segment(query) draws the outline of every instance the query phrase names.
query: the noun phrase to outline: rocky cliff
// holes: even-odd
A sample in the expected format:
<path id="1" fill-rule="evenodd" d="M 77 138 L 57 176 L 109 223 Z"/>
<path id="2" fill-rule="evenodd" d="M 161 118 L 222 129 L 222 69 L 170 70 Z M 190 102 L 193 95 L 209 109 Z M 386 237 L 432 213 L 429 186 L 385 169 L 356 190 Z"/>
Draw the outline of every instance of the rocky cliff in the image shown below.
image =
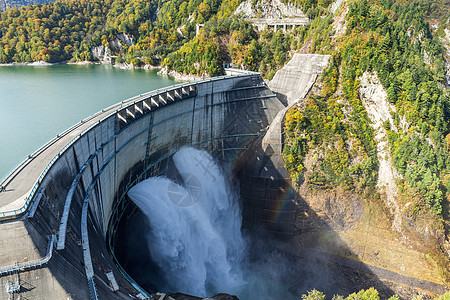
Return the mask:
<path id="1" fill-rule="evenodd" d="M 346 258 L 360 262 L 380 276 L 383 282 L 389 281 L 389 287 L 403 299 L 410 299 L 416 294 L 425 290 L 436 291 L 434 284 L 444 279 L 435 258 L 425 253 L 434 253 L 432 248 L 442 244 L 444 235 L 439 225 L 431 214 L 413 215 L 400 196 L 396 181 L 403 179 L 394 168 L 387 129 L 393 132 L 408 131 L 410 126 L 403 117 L 399 116 L 394 105 L 389 102 L 387 93 L 375 72 L 364 72 L 358 78 L 358 90 L 356 94 L 367 117 L 368 124 L 373 130 L 377 164 L 377 178 L 373 189 L 364 189 L 357 185 L 351 187 L 338 184 L 332 184 L 322 176 L 327 176 L 324 166 L 344 159 L 345 153 L 353 153 L 346 158 L 350 161 L 348 170 L 355 168 L 362 162 L 367 161 L 367 155 L 357 149 L 361 143 L 350 133 L 341 146 L 339 140 L 329 136 L 309 142 L 302 159 L 299 179 L 295 186 L 297 197 L 295 201 L 296 211 L 294 237 L 299 249 L 329 254 L 342 262 L 342 266 L 349 270 L 355 267 L 352 263 L 347 263 Z M 332 104 L 332 98 L 322 103 L 318 100 L 323 92 L 324 86 L 323 78 L 319 77 L 306 100 L 300 99 L 299 104 L 293 107 L 289 118 L 298 118 L 296 136 L 298 140 L 305 141 L 315 134 L 312 128 L 304 127 L 311 121 L 306 110 L 317 109 L 333 105 L 341 111 L 343 124 L 354 121 L 355 106 L 344 99 L 338 100 L 338 104 Z M 297 84 L 290 84 L 281 89 L 284 95 L 298 96 Z M 287 76 L 303 70 L 295 68 L 290 61 L 279 73 Z M 407 290 L 399 278 L 418 278 L 426 283 L 422 286 L 413 280 L 407 279 Z M 341 95 L 342 91 L 340 86 L 334 95 Z M 325 114 L 325 118 L 332 120 L 334 116 Z M 330 161 L 329 151 L 336 154 Z M 293 142 L 285 137 L 285 144 Z M 342 149 L 334 153 L 332 148 Z M 328 126 L 324 123 L 317 128 Z M 296 147 L 306 147 L 299 143 Z M 355 173 L 352 178 L 360 176 Z M 285 161 L 290 159 L 285 155 Z M 364 176 L 355 181 L 362 180 Z"/>
<path id="2" fill-rule="evenodd" d="M 449 87 L 450 85 L 450 28 L 446 28 L 445 30 L 444 28 L 445 36 L 443 40 L 446 51 L 445 58 L 446 56 L 446 69 L 447 83 L 447 87 Z"/>
<path id="3" fill-rule="evenodd" d="M 246 0 L 239 5 L 235 12 L 236 15 L 242 14 L 246 17 L 251 18 L 264 18 L 273 19 L 291 17 L 306 17 L 306 15 L 299 9 L 290 3 L 286 4 L 283 3 L 279 0 L 266 0 L 256 1 Z"/>
<path id="4" fill-rule="evenodd" d="M 90 51 L 93 58 L 103 63 L 111 64 L 115 62 L 112 56 L 113 53 L 117 55 L 123 52 L 124 47 L 129 47 L 134 45 L 133 36 L 129 35 L 125 33 L 120 33 L 115 36 L 109 43 L 110 47 L 102 45 L 92 47 Z M 131 64 L 127 64 L 125 61 L 124 63 L 118 63 L 117 67 L 121 68 L 125 68 L 129 69 L 135 67 Z"/>
<path id="5" fill-rule="evenodd" d="M 112 62 L 111 55 L 111 51 L 109 48 L 102 45 L 98 46 L 96 46 L 91 49 L 91 53 L 94 58 L 102 62 L 103 63 L 110 63 Z"/>
<path id="6" fill-rule="evenodd" d="M 395 180 L 400 176 L 393 167 L 387 133 L 384 127 L 385 122 L 388 122 L 393 130 L 397 131 L 392 117 L 390 112 L 396 110 L 394 106 L 387 101 L 387 93 L 383 88 L 376 74 L 366 72 L 361 76 L 360 83 L 360 97 L 371 121 L 371 125 L 375 132 L 375 137 L 377 145 L 378 163 L 379 165 L 377 187 L 379 192 L 385 201 L 385 205 L 389 208 L 393 217 L 393 229 L 400 232 L 402 223 L 400 208 L 397 201 L 398 189 Z"/>

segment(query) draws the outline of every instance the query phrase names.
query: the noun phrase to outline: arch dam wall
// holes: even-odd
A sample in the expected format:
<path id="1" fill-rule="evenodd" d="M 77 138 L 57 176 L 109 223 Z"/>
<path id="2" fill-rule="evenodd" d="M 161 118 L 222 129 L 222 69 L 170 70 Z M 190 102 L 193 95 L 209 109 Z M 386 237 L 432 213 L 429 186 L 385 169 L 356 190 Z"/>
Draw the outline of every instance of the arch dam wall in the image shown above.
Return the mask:
<path id="1" fill-rule="evenodd" d="M 126 192 L 135 184 L 151 176 L 166 174 L 169 168 L 171 156 L 181 147 L 189 145 L 206 150 L 234 171 L 240 169 L 261 144 L 261 140 L 277 113 L 284 107 L 256 72 L 233 76 L 224 76 L 191 83 L 177 85 L 135 97 L 107 109 L 81 122 L 32 155 L 2 183 L 6 189 L 0 193 L 0 300 L 19 296 L 26 299 L 115 299 L 145 298 L 149 295 L 137 285 L 116 262 L 114 257 L 115 235 L 120 220 L 130 203 L 126 198 Z M 293 226 L 293 215 L 288 213 L 282 221 Z M 252 215 L 255 219 L 255 203 L 250 203 Z M 246 204 L 244 196 L 244 216 Z"/>

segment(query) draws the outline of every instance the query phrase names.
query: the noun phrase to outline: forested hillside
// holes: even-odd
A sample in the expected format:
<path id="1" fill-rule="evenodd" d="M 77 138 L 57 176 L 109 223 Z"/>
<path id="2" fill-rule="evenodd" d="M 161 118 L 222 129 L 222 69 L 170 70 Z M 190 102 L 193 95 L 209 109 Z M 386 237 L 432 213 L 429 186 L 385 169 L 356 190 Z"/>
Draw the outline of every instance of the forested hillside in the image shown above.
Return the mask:
<path id="1" fill-rule="evenodd" d="M 286 63 L 293 51 L 300 49 L 306 39 L 316 36 L 315 43 L 321 43 L 323 38 L 329 42 L 322 51 L 330 50 L 329 40 L 330 32 L 325 32 L 331 20 L 330 16 L 319 22 L 315 20 L 310 26 L 298 28 L 287 33 L 270 31 L 257 32 L 246 19 L 233 15 L 239 3 L 235 0 L 213 1 L 209 0 L 171 1 L 162 2 L 153 0 L 148 1 L 102 0 L 85 1 L 81 0 L 67 0 L 41 5 L 10 9 L 1 13 L 0 24 L 0 63 L 44 61 L 48 62 L 96 60 L 92 53 L 93 47 L 102 46 L 108 47 L 118 62 L 126 61 L 136 66 L 147 64 L 157 65 L 161 63 L 178 72 L 215 75 L 223 73 L 222 64 L 232 62 L 244 67 L 262 72 L 264 76 L 272 77 L 277 69 Z M 132 38 L 135 45 L 118 44 L 116 36 L 123 33 Z M 197 37 L 195 28 L 197 23 L 206 24 Z M 320 11 L 324 12 L 323 6 L 314 4 L 309 10 Z"/>
<path id="2" fill-rule="evenodd" d="M 288 132 L 305 133 L 305 139 L 293 138 L 293 146 L 285 149 L 292 165 L 297 167 L 296 174 L 301 175 L 301 163 L 298 159 L 307 149 L 307 144 L 321 145 L 326 137 L 327 143 L 341 145 L 326 152 L 323 165 L 312 178 L 319 183 L 332 186 L 342 184 L 347 188 L 374 187 L 377 167 L 373 131 L 368 125 L 370 121 L 358 96 L 359 78 L 365 71 L 376 71 L 388 95 L 388 99 L 397 109 L 394 115 L 395 125 L 399 127 L 401 120 L 408 124 L 407 131 L 400 133 L 390 129 L 390 124 L 386 124 L 394 156 L 395 166 L 406 179 L 404 183 L 410 188 L 424 196 L 427 204 L 437 213 L 441 213 L 444 196 L 439 178 L 447 174 L 448 156 L 445 138 L 448 133 L 449 109 L 448 96 L 442 88 L 445 80 L 445 66 L 443 58 L 444 49 L 438 37 L 433 36 L 428 25 L 424 20 L 428 8 L 426 4 L 412 3 L 399 5 L 387 0 L 383 5 L 374 1 L 358 0 L 352 3 L 349 8 L 347 33 L 339 43 L 339 48 L 333 52 L 333 62 L 324 75 L 324 87 L 321 94 L 310 98 L 303 112 L 292 110 L 287 119 Z M 356 148 L 349 152 L 346 145 L 348 140 L 355 140 Z M 351 120 L 347 122 L 343 111 L 347 108 L 352 110 Z M 357 164 L 352 163 L 359 156 L 364 158 Z M 427 64 L 422 57 L 425 53 L 429 59 Z"/>
<path id="3" fill-rule="evenodd" d="M 450 186 L 450 162 L 449 158 L 450 138 L 450 95 L 447 89 L 445 56 L 446 50 L 443 44 L 443 33 L 448 25 L 448 2 L 442 1 L 437 2 L 429 1 L 356 0 L 348 2 L 345 34 L 335 40 L 332 62 L 321 78 L 321 89 L 309 97 L 302 105 L 290 110 L 286 118 L 284 158 L 291 174 L 297 182 L 307 180 L 311 187 L 318 189 L 333 189 L 337 187 L 363 195 L 365 199 L 387 199 L 384 203 L 390 209 L 394 229 L 411 239 L 418 239 L 435 258 L 448 280 L 448 238 Z M 378 130 L 367 108 L 372 104 L 363 102 L 363 93 L 377 85 L 366 81 L 367 77 L 380 84 L 386 94 L 388 111 L 382 128 Z M 392 173 L 393 186 L 399 191 L 392 191 L 380 185 L 382 163 L 393 163 L 386 168 Z M 380 144 L 387 143 L 384 153 L 380 153 Z M 305 160 L 315 167 L 305 168 Z M 386 135 L 380 137 L 380 132 Z"/>
<path id="4" fill-rule="evenodd" d="M 145 62 L 158 58 L 176 50 L 186 42 L 195 36 L 195 24 L 204 22 L 217 12 L 221 2 L 201 1 L 179 2 L 137 1 L 120 1 L 100 0 L 88 1 L 70 0 L 68 1 L 59 1 L 45 5 L 23 7 L 19 9 L 14 8 L 1 13 L 0 31 L 0 63 L 34 61 L 58 62 L 66 60 L 79 61 L 92 59 L 90 52 L 92 47 L 102 45 L 109 46 L 114 39 L 116 34 L 123 33 L 134 37 L 135 45 L 130 47 L 123 45 L 116 54 L 120 54 L 130 62 L 136 57 L 142 57 Z M 182 22 L 185 26 L 177 31 L 176 29 Z"/>

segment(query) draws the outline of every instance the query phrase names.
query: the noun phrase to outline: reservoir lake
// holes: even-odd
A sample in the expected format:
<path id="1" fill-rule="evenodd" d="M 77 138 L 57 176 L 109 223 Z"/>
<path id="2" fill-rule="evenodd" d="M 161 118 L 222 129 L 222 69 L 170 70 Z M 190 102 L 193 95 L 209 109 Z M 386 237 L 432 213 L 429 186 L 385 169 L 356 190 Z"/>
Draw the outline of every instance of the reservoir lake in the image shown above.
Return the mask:
<path id="1" fill-rule="evenodd" d="M 115 68 L 110 65 L 67 65 L 63 64 L 47 66 L 0 66 L 0 179 L 26 157 L 57 135 L 81 120 L 101 110 L 121 101 L 143 93 L 174 84 L 174 80 L 170 77 L 157 75 L 157 70 L 124 70 Z"/>

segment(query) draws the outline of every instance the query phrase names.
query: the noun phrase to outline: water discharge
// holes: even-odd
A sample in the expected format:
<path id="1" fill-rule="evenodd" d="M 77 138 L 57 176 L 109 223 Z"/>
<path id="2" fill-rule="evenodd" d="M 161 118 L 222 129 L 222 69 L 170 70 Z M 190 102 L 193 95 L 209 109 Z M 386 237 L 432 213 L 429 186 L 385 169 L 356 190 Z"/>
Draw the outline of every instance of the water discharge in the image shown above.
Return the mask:
<path id="1" fill-rule="evenodd" d="M 178 151 L 173 157 L 174 164 L 181 178 L 178 183 L 165 177 L 154 177 L 146 180 L 133 187 L 128 193 L 131 199 L 147 217 L 151 227 L 146 238 L 152 259 L 164 272 L 165 285 L 162 289 L 168 291 L 176 291 L 199 296 L 211 295 L 218 292 L 238 293 L 245 284 L 241 268 L 245 250 L 245 243 L 241 233 L 241 215 L 237 193 L 231 189 L 220 168 L 209 154 L 204 151 L 186 147 Z"/>

